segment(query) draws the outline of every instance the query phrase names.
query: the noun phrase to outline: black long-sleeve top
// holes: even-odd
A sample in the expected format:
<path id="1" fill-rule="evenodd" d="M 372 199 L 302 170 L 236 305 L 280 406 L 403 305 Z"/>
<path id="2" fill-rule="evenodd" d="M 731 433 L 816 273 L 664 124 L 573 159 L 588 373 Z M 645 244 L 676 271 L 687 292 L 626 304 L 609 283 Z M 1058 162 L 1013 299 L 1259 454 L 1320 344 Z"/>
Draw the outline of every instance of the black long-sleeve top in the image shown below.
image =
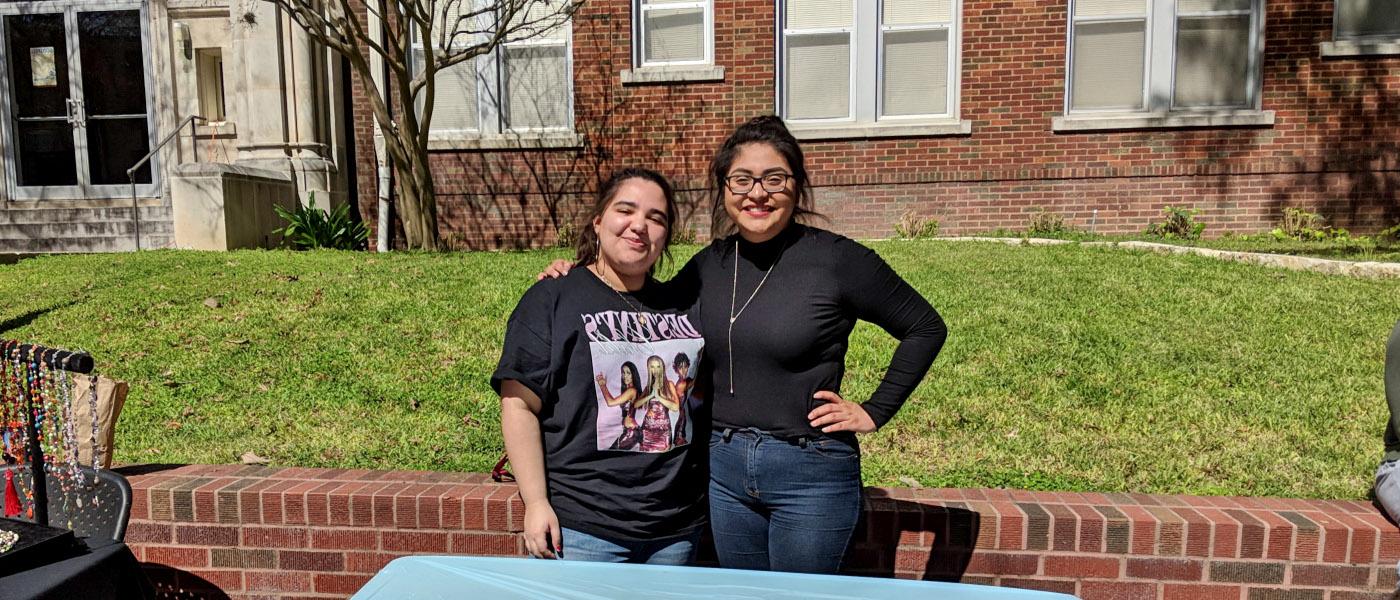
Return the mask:
<path id="1" fill-rule="evenodd" d="M 713 410 L 713 423 L 716 428 L 754 427 L 785 438 L 820 433 L 809 425 L 807 414 L 823 402 L 812 397 L 818 390 L 840 392 L 849 337 L 857 319 L 875 323 L 900 341 L 881 383 L 863 406 L 879 428 L 889 421 L 919 384 L 946 340 L 947 332 L 942 318 L 919 293 L 893 271 L 875 252 L 852 240 L 827 231 L 794 223 L 773 239 L 756 245 L 734 236 L 717 241 L 701 251 L 680 271 L 675 284 L 699 286 L 701 317 Z M 729 324 L 735 313 L 731 337 Z"/>

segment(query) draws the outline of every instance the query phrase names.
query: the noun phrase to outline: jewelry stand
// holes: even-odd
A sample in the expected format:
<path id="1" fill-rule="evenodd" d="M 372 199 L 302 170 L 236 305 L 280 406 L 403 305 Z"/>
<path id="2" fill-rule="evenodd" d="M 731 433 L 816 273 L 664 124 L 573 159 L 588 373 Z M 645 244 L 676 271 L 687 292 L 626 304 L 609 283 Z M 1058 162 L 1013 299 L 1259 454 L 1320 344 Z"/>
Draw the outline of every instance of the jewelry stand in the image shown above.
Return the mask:
<path id="1" fill-rule="evenodd" d="M 8 340 L 0 340 L 0 359 L 13 360 L 16 348 L 20 362 L 28 365 L 41 364 L 51 370 L 58 369 L 80 374 L 90 374 L 94 366 L 92 357 L 86 353 L 55 349 Z M 30 377 L 25 377 L 22 384 L 25 399 L 26 421 L 26 432 L 28 436 L 31 467 L 35 522 L 44 526 L 49 526 L 46 472 L 46 462 L 37 430 Z M 50 414 L 45 418 L 54 418 Z"/>

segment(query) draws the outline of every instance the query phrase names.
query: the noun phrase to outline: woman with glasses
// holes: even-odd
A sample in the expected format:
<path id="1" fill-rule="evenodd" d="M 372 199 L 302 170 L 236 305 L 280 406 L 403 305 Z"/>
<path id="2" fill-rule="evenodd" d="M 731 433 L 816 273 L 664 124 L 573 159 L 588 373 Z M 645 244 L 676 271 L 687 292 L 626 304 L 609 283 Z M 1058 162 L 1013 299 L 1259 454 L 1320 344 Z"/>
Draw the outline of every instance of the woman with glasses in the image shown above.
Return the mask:
<path id="1" fill-rule="evenodd" d="M 712 430 L 710 441 L 710 521 L 721 566 L 736 568 L 821 573 L 837 572 L 862 509 L 859 434 L 872 432 L 890 420 L 925 375 L 946 339 L 946 328 L 938 313 L 873 251 L 845 237 L 805 224 L 814 214 L 809 179 L 801 147 L 778 117 L 764 116 L 741 125 L 716 151 L 709 174 L 713 192 L 712 241 L 683 268 L 672 282 L 698 293 L 706 359 Z M 876 391 L 863 402 L 848 401 L 840 392 L 850 334 L 857 320 L 872 321 L 900 341 Z"/>

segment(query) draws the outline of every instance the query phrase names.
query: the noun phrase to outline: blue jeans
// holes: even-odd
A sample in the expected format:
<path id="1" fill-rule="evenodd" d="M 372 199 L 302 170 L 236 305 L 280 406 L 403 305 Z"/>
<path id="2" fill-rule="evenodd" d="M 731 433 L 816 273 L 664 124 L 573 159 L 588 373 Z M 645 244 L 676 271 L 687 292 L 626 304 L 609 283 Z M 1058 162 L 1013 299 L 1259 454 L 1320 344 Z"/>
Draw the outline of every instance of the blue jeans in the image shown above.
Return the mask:
<path id="1" fill-rule="evenodd" d="M 563 548 L 560 558 L 564 560 L 577 561 L 621 563 L 639 563 L 665 565 L 685 565 L 692 562 L 701 534 L 700 530 L 681 537 L 636 542 L 607 540 L 568 528 L 561 528 Z"/>
<path id="2" fill-rule="evenodd" d="M 715 430 L 710 440 L 710 517 L 719 563 L 726 568 L 812 573 L 837 573 L 861 512 L 862 496 L 859 446 L 837 438 L 822 436 L 800 442 L 777 438 L 755 429 Z"/>

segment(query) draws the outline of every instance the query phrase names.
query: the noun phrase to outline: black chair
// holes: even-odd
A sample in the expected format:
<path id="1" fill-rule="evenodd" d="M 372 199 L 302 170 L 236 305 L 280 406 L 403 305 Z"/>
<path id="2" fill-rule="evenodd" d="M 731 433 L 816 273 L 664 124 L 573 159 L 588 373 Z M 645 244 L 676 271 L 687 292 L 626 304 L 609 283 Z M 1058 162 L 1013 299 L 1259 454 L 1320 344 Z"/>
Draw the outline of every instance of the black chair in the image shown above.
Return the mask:
<path id="1" fill-rule="evenodd" d="M 90 549 L 122 541 L 130 518 L 132 492 L 129 483 L 122 475 L 106 469 L 97 469 L 95 480 L 92 467 L 80 467 L 87 485 L 79 485 L 69 477 L 67 482 L 70 489 L 65 490 L 52 473 L 47 478 L 49 526 L 73 530 L 75 536 L 84 539 Z M 4 485 L 6 471 L 13 471 L 15 484 L 22 503 L 30 502 L 32 485 L 31 468 L 27 465 L 6 465 L 0 468 L 0 486 Z M 32 520 L 24 514 L 20 514 L 22 520 Z M 60 465 L 57 469 L 67 469 Z"/>

